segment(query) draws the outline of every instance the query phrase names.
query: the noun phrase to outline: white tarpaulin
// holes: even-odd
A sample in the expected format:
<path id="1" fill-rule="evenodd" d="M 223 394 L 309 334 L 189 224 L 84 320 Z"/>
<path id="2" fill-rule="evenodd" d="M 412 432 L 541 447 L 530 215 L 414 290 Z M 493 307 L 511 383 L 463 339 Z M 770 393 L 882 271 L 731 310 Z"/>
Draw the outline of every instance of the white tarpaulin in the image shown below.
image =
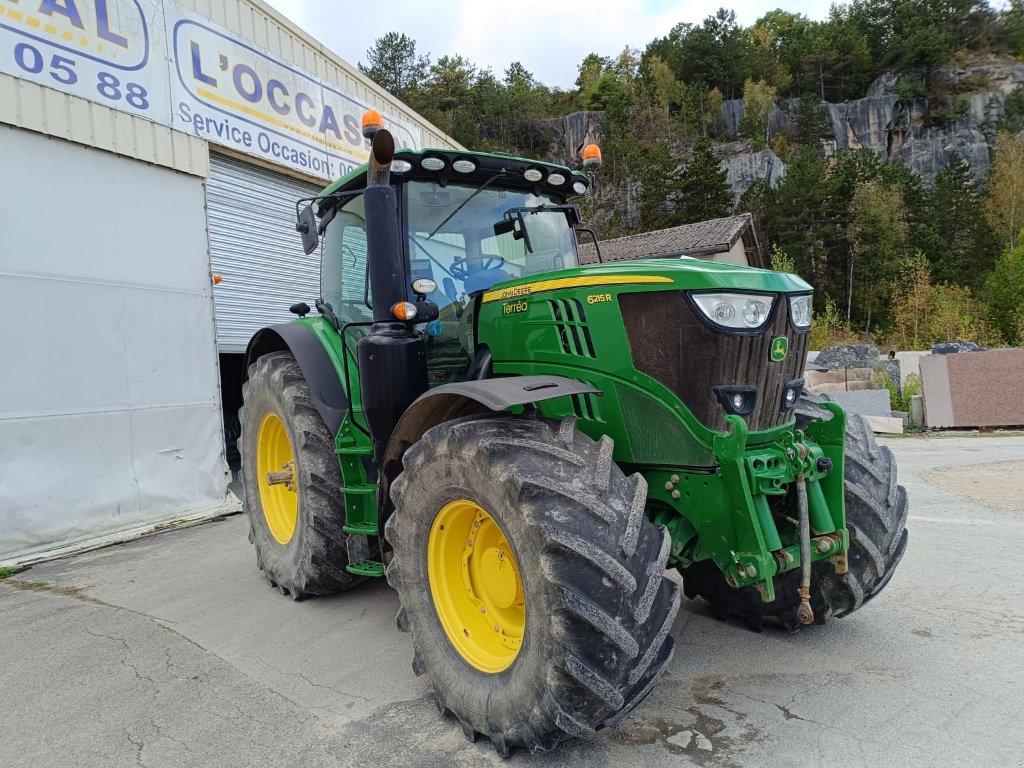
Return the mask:
<path id="1" fill-rule="evenodd" d="M 189 516 L 224 504 L 227 480 L 220 406 L 202 179 L 27 132 L 0 126 L 0 168 L 3 181 L 0 214 L 0 561 L 150 523 Z"/>

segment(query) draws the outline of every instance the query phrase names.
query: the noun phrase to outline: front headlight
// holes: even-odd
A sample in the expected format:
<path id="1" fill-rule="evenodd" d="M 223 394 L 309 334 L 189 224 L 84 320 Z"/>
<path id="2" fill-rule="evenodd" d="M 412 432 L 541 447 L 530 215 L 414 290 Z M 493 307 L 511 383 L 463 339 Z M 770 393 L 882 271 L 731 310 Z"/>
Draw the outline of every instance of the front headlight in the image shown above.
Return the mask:
<path id="1" fill-rule="evenodd" d="M 812 315 L 812 299 L 811 295 L 801 295 L 789 297 L 791 321 L 794 327 L 803 330 L 810 328 Z"/>
<path id="2" fill-rule="evenodd" d="M 774 295 L 719 293 L 697 293 L 691 295 L 695 304 L 706 318 L 720 328 L 732 330 L 758 330 L 766 325 L 775 299 Z"/>

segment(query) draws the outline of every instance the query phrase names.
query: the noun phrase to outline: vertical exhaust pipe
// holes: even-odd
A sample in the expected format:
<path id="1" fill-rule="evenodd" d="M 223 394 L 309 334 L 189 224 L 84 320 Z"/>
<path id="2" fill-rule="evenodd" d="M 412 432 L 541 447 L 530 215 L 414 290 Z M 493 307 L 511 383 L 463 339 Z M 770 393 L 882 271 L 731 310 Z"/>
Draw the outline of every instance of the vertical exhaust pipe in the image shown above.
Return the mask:
<path id="1" fill-rule="evenodd" d="M 370 430 L 376 461 L 380 464 L 388 441 L 398 420 L 416 398 L 427 389 L 426 352 L 422 336 L 414 331 L 412 324 L 397 319 L 392 312 L 393 305 L 407 300 L 408 292 L 405 264 L 401 243 L 396 190 L 390 185 L 390 167 L 395 151 L 393 136 L 386 129 L 378 129 L 373 135 L 364 194 L 369 288 L 373 317 L 372 331 L 357 344 L 361 407 Z"/>

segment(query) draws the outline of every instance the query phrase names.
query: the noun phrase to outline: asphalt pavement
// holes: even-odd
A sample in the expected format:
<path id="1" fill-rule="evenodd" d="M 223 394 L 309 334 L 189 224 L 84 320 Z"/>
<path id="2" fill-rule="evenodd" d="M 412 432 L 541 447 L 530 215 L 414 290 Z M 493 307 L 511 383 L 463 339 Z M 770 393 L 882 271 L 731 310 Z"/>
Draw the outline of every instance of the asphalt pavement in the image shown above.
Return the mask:
<path id="1" fill-rule="evenodd" d="M 1024 548 L 1024 435 L 899 438 L 886 441 L 895 451 L 911 503 L 908 553 L 887 590 L 857 614 L 808 631 L 752 630 L 715 620 L 703 602 L 685 600 L 673 630 L 677 649 L 670 669 L 652 695 L 616 729 L 565 745 L 549 755 L 499 758 L 485 739 L 470 745 L 455 722 L 436 713 L 425 679 L 412 674 L 410 639 L 393 627 L 398 597 L 380 580 L 342 596 L 294 602 L 271 589 L 256 567 L 243 518 L 238 516 L 32 567 L 0 585 L 0 766 L 261 766 L 465 766 L 494 765 L 595 766 L 1024 766 L 1024 573 L 1016 557 Z"/>

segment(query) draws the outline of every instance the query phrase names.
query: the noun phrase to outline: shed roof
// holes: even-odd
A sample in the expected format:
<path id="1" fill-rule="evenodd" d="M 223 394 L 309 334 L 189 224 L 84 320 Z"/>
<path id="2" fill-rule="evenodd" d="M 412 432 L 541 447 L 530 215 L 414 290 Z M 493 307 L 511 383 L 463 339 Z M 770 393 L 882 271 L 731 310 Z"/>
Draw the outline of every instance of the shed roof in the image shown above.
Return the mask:
<path id="1" fill-rule="evenodd" d="M 608 262 L 632 259 L 675 257 L 686 255 L 698 256 L 728 250 L 749 231 L 753 234 L 752 217 L 748 212 L 734 216 L 721 218 L 602 241 L 600 245 L 602 260 Z M 589 242 L 580 245 L 580 256 L 582 264 L 595 263 L 597 259 L 593 244 Z"/>

